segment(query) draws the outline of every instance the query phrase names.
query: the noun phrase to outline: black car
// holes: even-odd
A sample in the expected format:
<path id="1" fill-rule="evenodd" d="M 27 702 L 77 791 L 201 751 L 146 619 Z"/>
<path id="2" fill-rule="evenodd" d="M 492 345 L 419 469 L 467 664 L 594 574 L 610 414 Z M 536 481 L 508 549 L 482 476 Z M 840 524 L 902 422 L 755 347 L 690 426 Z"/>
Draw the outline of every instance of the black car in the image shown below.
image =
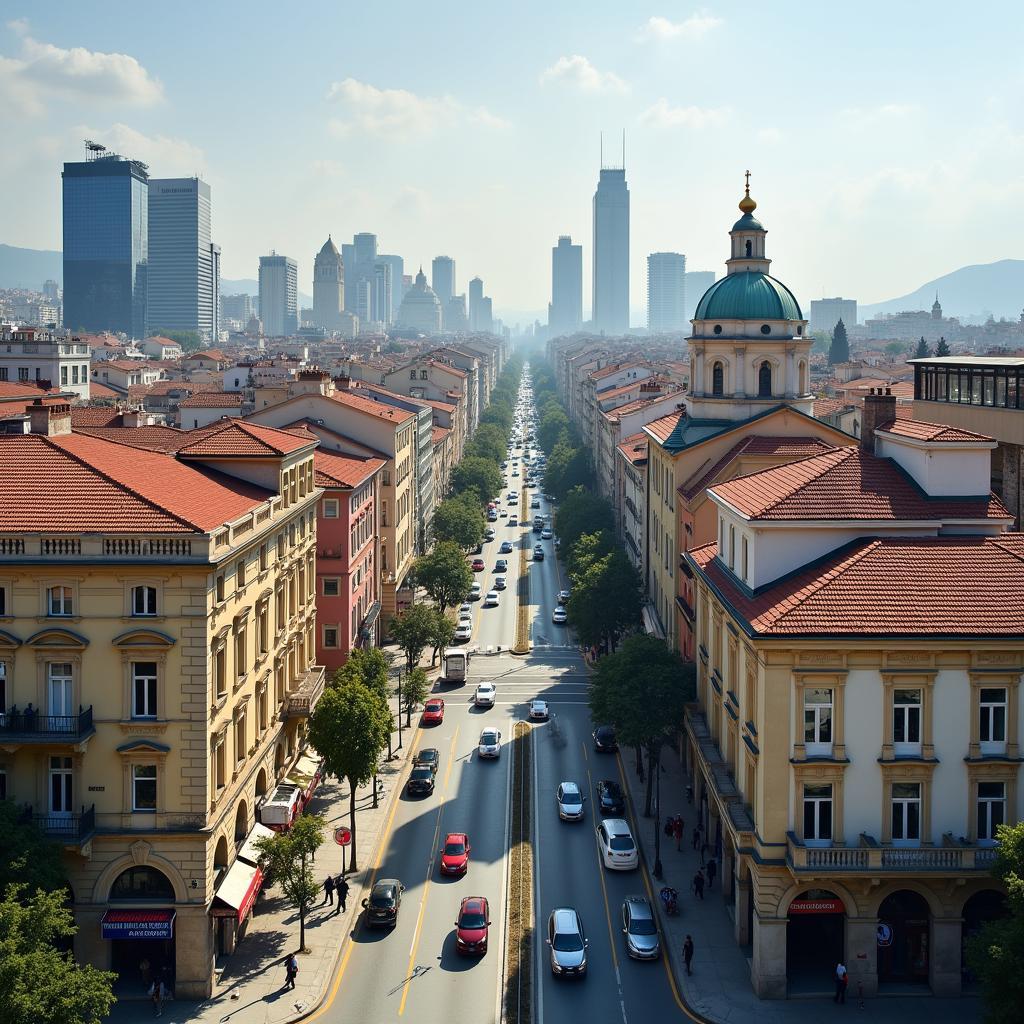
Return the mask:
<path id="1" fill-rule="evenodd" d="M 437 748 L 425 748 L 418 751 L 414 757 L 413 762 L 413 768 L 429 768 L 433 774 L 436 774 L 439 764 L 439 752 Z"/>
<path id="2" fill-rule="evenodd" d="M 362 905 L 366 910 L 366 925 L 371 926 L 393 927 L 396 925 L 401 902 L 401 895 L 405 888 L 398 879 L 382 879 L 375 884 L 368 899 L 362 900 Z"/>
<path id="3" fill-rule="evenodd" d="M 620 786 L 615 780 L 602 780 L 597 783 L 598 806 L 601 814 L 621 816 L 625 814 L 624 796 Z"/>
<path id="4" fill-rule="evenodd" d="M 538 562 L 544 560 L 544 550 L 540 545 L 536 545 L 534 549 L 533 556 L 533 560 Z"/>
<path id="5" fill-rule="evenodd" d="M 596 728 L 593 733 L 594 747 L 595 751 L 600 752 L 613 753 L 618 750 L 618 746 L 614 729 L 610 726 L 606 725 L 601 725 Z"/>
<path id="6" fill-rule="evenodd" d="M 428 795 L 433 792 L 435 783 L 435 772 L 428 766 L 419 766 L 413 768 L 407 783 L 406 791 L 410 795 Z"/>

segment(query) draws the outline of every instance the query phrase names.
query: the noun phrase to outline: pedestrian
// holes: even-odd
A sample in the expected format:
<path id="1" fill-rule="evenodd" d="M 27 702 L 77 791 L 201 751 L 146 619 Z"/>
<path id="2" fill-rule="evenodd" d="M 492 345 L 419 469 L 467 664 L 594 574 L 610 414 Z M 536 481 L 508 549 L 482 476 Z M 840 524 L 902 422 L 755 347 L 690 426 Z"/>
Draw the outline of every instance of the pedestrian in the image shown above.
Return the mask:
<path id="1" fill-rule="evenodd" d="M 834 999 L 835 1003 L 845 1004 L 846 990 L 848 982 L 848 973 L 846 967 L 841 960 L 837 965 L 835 971 L 835 983 L 836 987 Z"/>
<path id="2" fill-rule="evenodd" d="M 698 870 L 693 880 L 692 886 L 695 896 L 703 901 L 704 898 L 704 893 L 705 879 L 702 871 Z"/>
<path id="3" fill-rule="evenodd" d="M 694 952 L 694 944 L 691 935 L 687 934 L 683 947 L 683 957 L 686 968 L 687 976 L 692 975 L 691 964 Z"/>
<path id="4" fill-rule="evenodd" d="M 153 1003 L 156 1017 L 162 1016 L 162 1003 L 167 993 L 162 979 L 156 978 L 150 987 L 149 993 Z"/>
<path id="5" fill-rule="evenodd" d="M 338 910 L 335 912 L 346 912 L 347 897 L 349 892 L 349 884 L 343 875 L 339 875 L 336 881 L 336 888 L 338 896 Z"/>
<path id="6" fill-rule="evenodd" d="M 699 850 L 701 842 L 701 830 L 699 825 L 694 828 L 692 835 L 692 847 L 695 851 Z"/>
<path id="7" fill-rule="evenodd" d="M 334 900 L 333 900 L 335 889 L 335 881 L 333 876 L 328 874 L 323 884 L 324 894 L 324 900 L 321 905 L 329 904 L 333 905 Z"/>
<path id="8" fill-rule="evenodd" d="M 684 821 L 680 815 L 676 815 L 673 824 L 673 833 L 676 843 L 677 851 L 681 851 L 681 843 L 685 830 Z"/>
<path id="9" fill-rule="evenodd" d="M 294 989 L 298 970 L 298 962 L 293 952 L 286 960 L 286 978 L 285 989 Z"/>
<path id="10" fill-rule="evenodd" d="M 707 864 L 706 871 L 707 869 L 707 881 L 709 889 L 713 888 L 713 884 L 717 873 L 717 867 L 715 859 L 710 859 Z"/>

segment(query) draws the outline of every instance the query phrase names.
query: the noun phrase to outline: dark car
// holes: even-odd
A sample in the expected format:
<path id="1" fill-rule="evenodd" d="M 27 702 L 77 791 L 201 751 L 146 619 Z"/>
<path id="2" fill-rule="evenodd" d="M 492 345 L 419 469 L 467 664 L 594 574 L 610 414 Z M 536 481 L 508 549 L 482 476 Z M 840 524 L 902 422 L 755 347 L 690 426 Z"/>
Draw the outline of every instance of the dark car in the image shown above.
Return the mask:
<path id="1" fill-rule="evenodd" d="M 533 556 L 533 560 L 539 562 L 544 560 L 544 550 L 540 545 L 536 545 L 534 549 Z"/>
<path id="2" fill-rule="evenodd" d="M 435 771 L 428 766 L 419 766 L 413 768 L 407 783 L 406 790 L 409 795 L 428 795 L 433 792 L 435 783 Z"/>
<path id="3" fill-rule="evenodd" d="M 618 750 L 618 746 L 614 729 L 610 726 L 606 725 L 600 725 L 593 731 L 594 749 L 598 752 L 613 753 Z"/>
<path id="4" fill-rule="evenodd" d="M 412 763 L 414 768 L 425 767 L 430 768 L 435 775 L 439 765 L 439 751 L 435 748 L 423 748 L 417 752 Z"/>
<path id="5" fill-rule="evenodd" d="M 369 898 L 362 901 L 362 905 L 366 910 L 366 925 L 373 926 L 393 927 L 396 925 L 401 902 L 401 895 L 405 888 L 398 879 L 384 879 L 379 881 L 374 885 Z"/>
<path id="6" fill-rule="evenodd" d="M 483 955 L 487 950 L 489 923 L 490 925 L 488 901 L 483 897 L 467 897 L 462 900 L 456 925 L 456 948 L 459 953 L 469 955 Z"/>
<path id="7" fill-rule="evenodd" d="M 619 784 L 613 780 L 600 780 L 597 785 L 598 806 L 601 814 L 611 814 L 622 816 L 625 812 L 623 792 Z"/>

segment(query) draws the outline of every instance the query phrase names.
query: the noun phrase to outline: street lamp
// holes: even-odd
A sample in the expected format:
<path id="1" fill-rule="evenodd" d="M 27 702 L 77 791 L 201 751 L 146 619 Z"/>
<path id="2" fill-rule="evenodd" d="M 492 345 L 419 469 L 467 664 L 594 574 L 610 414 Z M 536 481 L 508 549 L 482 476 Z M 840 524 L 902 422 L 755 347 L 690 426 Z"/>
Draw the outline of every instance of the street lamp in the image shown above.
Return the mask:
<path id="1" fill-rule="evenodd" d="M 654 826 L 655 860 L 653 872 L 655 878 L 661 881 L 663 872 L 660 851 L 661 826 L 660 803 L 660 747 L 654 769 L 656 773 L 655 788 L 655 807 Z"/>
<path id="2" fill-rule="evenodd" d="M 398 720 L 398 744 L 397 749 L 402 749 L 403 744 L 402 737 L 402 670 L 398 669 L 398 712 L 397 716 Z"/>

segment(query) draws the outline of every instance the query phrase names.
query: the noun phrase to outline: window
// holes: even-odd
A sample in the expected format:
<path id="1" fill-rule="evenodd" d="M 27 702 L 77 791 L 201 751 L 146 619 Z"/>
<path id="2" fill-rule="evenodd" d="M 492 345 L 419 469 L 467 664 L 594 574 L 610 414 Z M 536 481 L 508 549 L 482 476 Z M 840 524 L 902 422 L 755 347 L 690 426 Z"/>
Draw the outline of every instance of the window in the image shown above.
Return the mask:
<path id="1" fill-rule="evenodd" d="M 833 708 L 833 691 L 829 689 L 809 689 L 804 689 L 804 742 L 807 756 L 831 755 L 833 738 L 832 728 Z"/>
<path id="2" fill-rule="evenodd" d="M 767 324 L 761 326 L 760 330 L 763 335 L 770 335 L 772 330 L 771 326 Z"/>
<path id="3" fill-rule="evenodd" d="M 225 599 L 226 590 L 225 583 L 225 578 L 223 574 L 219 574 L 216 579 L 216 598 L 217 602 L 223 602 Z"/>
<path id="4" fill-rule="evenodd" d="M 258 726 L 261 733 L 267 729 L 268 723 L 268 702 L 267 685 L 265 681 L 259 690 L 257 699 L 258 719 Z"/>
<path id="5" fill-rule="evenodd" d="M 4 617 L 8 614 L 7 607 L 7 594 L 6 587 L 0 585 L 0 617 Z"/>
<path id="6" fill-rule="evenodd" d="M 420 380 L 424 381 L 428 379 L 428 374 L 426 370 L 420 370 Z"/>
<path id="7" fill-rule="evenodd" d="M 236 716 L 235 721 L 235 735 L 234 740 L 236 763 L 240 763 L 245 759 L 247 751 L 247 717 L 246 712 L 243 708 Z"/>
<path id="8" fill-rule="evenodd" d="M 132 765 L 132 811 L 155 811 L 157 804 L 157 765 Z"/>
<path id="9" fill-rule="evenodd" d="M 1006 726 L 1008 701 L 1006 688 L 983 688 L 980 692 L 980 745 L 982 754 L 993 754 L 1004 753 L 1006 748 Z"/>
<path id="10" fill-rule="evenodd" d="M 226 666 L 226 652 L 224 644 L 220 644 L 214 652 L 214 664 L 215 686 L 217 696 L 221 697 L 225 695 L 227 691 Z"/>
<path id="11" fill-rule="evenodd" d="M 278 560 L 284 559 L 286 548 L 286 539 L 284 533 L 280 533 L 277 538 L 277 556 Z"/>
<path id="12" fill-rule="evenodd" d="M 910 845 L 918 843 L 921 837 L 921 784 L 916 782 L 893 782 L 892 787 L 891 806 L 892 840 L 895 845 Z"/>
<path id="13" fill-rule="evenodd" d="M 338 638 L 338 628 L 331 626 L 325 626 L 323 629 L 323 646 L 326 648 L 335 649 L 339 647 Z"/>
<path id="14" fill-rule="evenodd" d="M 68 383 L 68 369 L 67 365 L 62 365 L 60 368 L 60 381 L 61 385 L 66 386 Z M 77 372 L 76 375 L 77 378 Z"/>
<path id="15" fill-rule="evenodd" d="M 752 241 L 749 239 L 745 241 L 745 254 L 747 258 L 752 257 Z"/>
<path id="16" fill-rule="evenodd" d="M 257 618 L 257 625 L 259 649 L 261 654 L 267 654 L 269 651 L 269 600 L 260 603 Z"/>
<path id="17" fill-rule="evenodd" d="M 735 568 L 736 540 L 735 533 L 735 529 L 734 525 L 730 523 L 729 528 L 729 568 L 733 571 Z"/>
<path id="18" fill-rule="evenodd" d="M 340 592 L 340 583 L 339 578 L 323 578 L 323 595 L 334 597 L 339 596 Z"/>
<path id="19" fill-rule="evenodd" d="M 833 787 L 831 783 L 805 783 L 803 787 L 803 839 L 806 844 L 826 844 L 832 841 L 832 801 Z"/>
<path id="20" fill-rule="evenodd" d="M 157 669 L 156 663 L 150 662 L 132 663 L 132 718 L 157 718 L 157 694 L 158 690 Z"/>
<path id="21" fill-rule="evenodd" d="M 761 363 L 758 373 L 758 398 L 768 398 L 772 397 L 772 373 L 771 364 L 766 360 Z"/>
<path id="22" fill-rule="evenodd" d="M 48 587 L 48 616 L 73 616 L 73 600 L 71 587 L 62 586 Z"/>
<path id="23" fill-rule="evenodd" d="M 910 756 L 919 755 L 921 751 L 921 721 L 922 695 L 919 689 L 895 689 L 893 697 L 893 732 L 894 752 L 896 756 Z"/>
<path id="24" fill-rule="evenodd" d="M 259 569 L 261 573 L 266 571 L 268 569 L 269 559 L 268 545 L 265 543 L 261 545 L 259 552 Z"/>
<path id="25" fill-rule="evenodd" d="M 323 514 L 324 518 L 335 519 L 339 517 L 339 501 L 336 499 L 325 499 L 323 505 Z"/>
<path id="26" fill-rule="evenodd" d="M 137 586 L 132 588 L 132 616 L 155 616 L 157 612 L 157 592 L 155 587 L 147 586 Z"/>
<path id="27" fill-rule="evenodd" d="M 391 471 L 386 469 L 382 471 L 382 483 L 385 485 L 391 485 Z"/>
<path id="28" fill-rule="evenodd" d="M 995 842 L 997 827 L 1006 822 L 1006 786 L 1005 782 L 978 781 L 977 819 L 977 837 L 979 842 Z"/>
<path id="29" fill-rule="evenodd" d="M 27 382 L 29 379 L 29 369 L 26 367 L 18 367 L 18 378 L 20 382 Z"/>
<path id="30" fill-rule="evenodd" d="M 748 582 L 748 542 L 747 538 L 744 534 L 741 538 L 741 566 L 742 578 L 744 582 Z"/>
<path id="31" fill-rule="evenodd" d="M 713 365 L 712 370 L 712 393 L 713 397 L 722 397 L 724 394 L 724 370 L 723 365 L 720 361 L 716 361 Z M 716 327 L 716 331 L 720 330 L 720 327 Z"/>
<path id="32" fill-rule="evenodd" d="M 141 902 L 174 902 L 176 898 L 173 887 L 165 875 L 157 869 L 146 866 L 136 866 L 127 869 L 118 876 L 110 891 L 109 899 L 113 901 L 122 900 Z"/>
<path id="33" fill-rule="evenodd" d="M 243 623 L 237 627 L 235 639 L 235 655 L 237 676 L 241 677 L 245 675 L 247 671 L 247 628 Z"/>
<path id="34" fill-rule="evenodd" d="M 77 385 L 79 382 L 79 368 L 77 364 L 72 366 L 72 384 Z M 37 368 L 37 377 L 39 372 Z M 62 366 L 62 371 L 64 368 Z"/>
<path id="35" fill-rule="evenodd" d="M 238 589 L 244 588 L 246 584 L 246 564 L 244 558 L 237 563 L 236 572 L 236 585 Z"/>
<path id="36" fill-rule="evenodd" d="M 417 370 L 414 369 L 410 370 L 410 380 L 416 380 L 416 371 Z"/>
<path id="37" fill-rule="evenodd" d="M 216 784 L 217 788 L 223 788 L 226 784 L 226 753 L 224 741 L 222 737 L 216 744 L 215 751 L 215 770 Z"/>

